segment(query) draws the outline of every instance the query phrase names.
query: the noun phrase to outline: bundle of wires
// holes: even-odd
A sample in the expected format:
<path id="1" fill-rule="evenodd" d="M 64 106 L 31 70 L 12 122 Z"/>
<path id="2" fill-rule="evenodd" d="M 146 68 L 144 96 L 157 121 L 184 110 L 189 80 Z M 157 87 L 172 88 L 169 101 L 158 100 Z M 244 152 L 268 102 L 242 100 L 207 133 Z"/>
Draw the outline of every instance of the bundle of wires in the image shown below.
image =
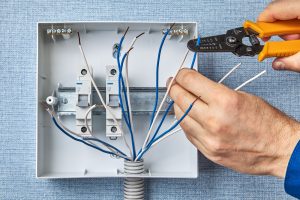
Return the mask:
<path id="1" fill-rule="evenodd" d="M 172 106 L 174 105 L 174 101 L 171 101 L 162 118 L 152 138 L 148 144 L 140 150 L 136 160 L 138 160 L 142 159 L 143 155 L 153 146 L 162 140 L 171 135 L 181 130 L 181 129 L 174 130 L 184 119 L 188 114 L 191 110 L 194 104 L 200 97 L 199 97 L 194 100 L 194 101 L 188 108 L 180 118 L 178 121 L 177 121 L 169 128 L 157 137 L 156 137 L 159 130 Z M 259 77 L 265 73 L 266 73 L 266 70 L 263 70 L 263 71 L 257 74 L 257 75 L 246 81 L 239 86 L 234 89 L 236 91 L 240 90 L 240 89 L 246 85 Z M 232 68 L 218 83 L 222 83 L 229 75 L 241 65 L 241 63 L 239 63 L 239 64 Z M 193 69 L 196 57 L 196 53 L 195 53 L 193 58 L 192 63 L 190 68 Z M 197 45 L 200 45 L 200 37 L 198 37 L 197 41 Z M 169 85 L 168 89 L 170 88 L 170 86 Z M 168 92 L 168 90 L 167 91 L 166 95 Z M 147 140 L 144 141 L 147 142 Z"/>
<path id="2" fill-rule="evenodd" d="M 92 136 L 91 137 L 84 137 L 81 135 L 72 131 L 64 126 L 60 120 L 55 115 L 54 109 L 52 110 L 46 105 L 47 104 L 42 102 L 43 105 L 48 112 L 51 116 L 52 120 L 57 127 L 63 133 L 74 140 L 82 143 L 88 146 L 98 150 L 104 153 L 109 154 L 113 156 L 125 158 L 123 159 L 128 160 L 132 160 L 135 158 L 135 154 L 130 159 L 127 155 L 117 148 L 99 139 Z M 117 124 L 118 127 L 121 128 L 120 127 L 117 121 L 114 116 L 111 112 L 111 109 L 106 104 L 103 99 L 95 82 L 92 76 L 89 65 L 88 65 L 86 57 L 82 48 L 81 43 L 79 32 L 78 33 L 78 37 L 79 47 L 85 62 L 87 68 L 88 74 L 102 104 L 106 110 L 106 111 L 111 113 L 113 117 L 113 119 Z M 101 148 L 97 145 L 92 142 L 93 141 L 94 141 L 98 142 L 106 147 L 110 151 L 107 151 Z M 122 71 L 122 67 L 125 59 L 129 51 L 123 56 L 122 63 L 122 64 L 119 63 L 119 59 L 118 58 L 118 63 L 120 67 L 120 71 Z M 98 106 L 96 105 L 95 105 L 90 108 L 86 114 L 85 120 L 85 124 L 87 124 L 87 114 L 94 108 Z M 123 76 L 122 78 L 122 73 L 120 73 L 119 80 L 119 85 L 121 80 L 124 87 Z M 123 41 L 126 33 L 128 29 L 127 29 L 124 35 L 121 40 Z M 134 152 L 135 153 L 134 142 L 132 139 Z M 87 127 L 88 129 L 91 135 L 92 135 L 91 130 Z M 127 146 L 127 142 L 124 136 L 124 140 Z M 132 131 L 131 128 L 130 130 L 133 137 Z M 127 103 L 127 98 L 125 95 L 125 97 Z M 128 106 L 128 103 L 125 104 Z M 126 123 L 130 123 L 130 121 L 128 122 Z M 132 126 L 128 126 L 129 128 Z M 124 109 L 123 112 L 124 114 Z"/>
<path id="3" fill-rule="evenodd" d="M 62 122 L 61 122 L 55 114 L 53 110 L 44 102 L 41 102 L 42 105 L 49 114 L 53 122 L 58 129 L 67 136 L 74 140 L 78 142 L 80 142 L 101 152 L 104 153 L 114 156 L 123 158 L 126 160 L 130 160 L 130 158 L 123 152 L 119 149 L 97 138 L 91 137 L 84 137 L 80 136 L 80 134 L 75 133 L 67 128 L 63 126 Z M 110 150 L 108 151 L 103 149 L 97 145 L 89 141 L 93 141 L 98 142 L 104 146 Z"/>
<path id="4" fill-rule="evenodd" d="M 131 122 L 132 124 L 131 119 L 128 111 L 127 114 L 126 116 L 126 114 L 123 103 L 122 94 L 122 90 L 124 95 L 126 108 L 129 112 L 129 106 L 127 93 L 124 81 L 122 74 L 123 65 L 127 55 L 128 55 L 128 52 L 124 54 L 124 55 L 121 62 L 120 61 L 120 51 L 122 43 L 124 39 L 124 35 L 121 40 L 119 46 L 117 58 L 119 71 L 118 85 L 119 91 L 119 99 L 120 105 L 122 112 L 123 117 L 130 134 L 131 138 L 132 147 L 133 155 L 133 159 L 135 159 L 136 155 L 136 153 L 134 137 Z M 123 87 L 123 90 L 122 89 Z"/>
<path id="5" fill-rule="evenodd" d="M 141 148 L 136 159 L 136 160 L 140 160 L 145 153 L 149 150 L 154 143 L 169 133 L 177 127 L 180 123 L 188 114 L 192 108 L 194 103 L 194 101 L 185 112 L 181 118 L 173 125 L 172 126 L 157 137 L 156 137 L 163 123 L 174 104 L 174 101 L 172 100 L 165 111 L 163 116 L 151 139 L 148 143 Z M 159 50 L 157 61 L 158 64 L 156 68 L 156 91 L 158 91 L 158 82 L 159 66 L 160 60 L 159 62 L 162 46 L 163 44 L 167 35 L 168 35 L 171 28 L 165 33 L 165 34 L 162 40 Z M 154 114 L 156 110 L 158 99 L 158 95 L 156 92 L 156 97 L 154 106 L 154 110 L 153 110 L 151 119 L 150 124 L 150 128 L 152 128 L 153 124 Z M 193 69 L 195 64 L 195 61 L 197 57 L 197 53 L 195 51 L 193 58 L 190 68 Z M 200 44 L 200 37 L 197 38 L 197 44 L 195 45 L 199 46 Z M 147 139 L 144 141 L 147 142 Z"/>
<path id="6" fill-rule="evenodd" d="M 45 109 L 49 112 L 54 123 L 58 128 L 63 133 L 74 140 L 82 143 L 88 146 L 98 150 L 104 153 L 123 158 L 127 160 L 140 160 L 143 156 L 151 147 L 154 143 L 161 139 L 169 133 L 179 125 L 182 120 L 186 117 L 192 108 L 194 104 L 197 99 L 193 102 L 185 112 L 181 118 L 177 121 L 168 129 L 158 136 L 157 136 L 169 112 L 172 108 L 174 104 L 174 100 L 170 102 L 150 141 L 146 138 L 143 148 L 141 148 L 137 156 L 136 151 L 132 123 L 132 118 L 130 115 L 130 108 L 129 93 L 127 93 L 128 88 L 126 88 L 122 72 L 125 59 L 128 57 L 129 52 L 134 47 L 132 47 L 136 39 L 143 34 L 143 33 L 135 37 L 129 50 L 125 52 L 121 60 L 121 48 L 129 27 L 128 27 L 122 37 L 120 41 L 118 46 L 117 57 L 117 61 L 119 72 L 118 82 L 119 94 L 119 99 L 120 105 L 124 119 L 126 125 L 129 131 L 131 139 L 132 151 L 132 158 L 128 157 L 127 155 L 117 148 L 97 138 L 93 137 L 83 137 L 79 134 L 77 134 L 63 126 L 55 115 L 53 110 L 52 112 L 49 108 Z M 157 111 L 159 84 L 159 67 L 161 54 L 164 43 L 168 34 L 174 25 L 173 23 L 165 33 L 162 39 L 158 52 L 156 67 L 156 80 L 155 99 L 154 106 L 152 114 L 150 121 L 150 133 L 156 118 Z M 78 32 L 79 45 L 80 49 L 85 60 L 90 77 L 91 76 L 92 82 L 104 107 L 105 107 L 107 111 L 111 112 L 108 106 L 104 102 L 91 75 L 89 67 L 81 45 L 80 38 Z M 103 149 L 96 145 L 92 141 L 98 142 L 106 147 L 109 151 Z M 195 63 L 196 57 L 196 53 L 195 53 L 192 61 L 191 68 L 193 68 Z M 197 44 L 198 46 L 200 43 L 200 37 L 198 37 Z M 125 102 L 124 103 L 122 96 L 122 92 L 124 97 Z M 126 86 L 128 87 L 128 81 Z M 126 80 L 127 82 L 128 76 Z"/>
<path id="7" fill-rule="evenodd" d="M 155 137 L 156 135 L 153 136 L 151 140 L 148 144 L 145 149 L 140 151 L 136 160 L 140 160 L 145 153 L 150 149 L 154 142 L 155 142 L 167 134 L 178 126 L 184 119 L 189 113 L 191 110 L 194 104 L 198 98 L 188 107 L 188 108 L 185 112 L 180 118 L 179 120 L 178 120 L 169 128 L 160 135 L 157 137 Z M 162 121 L 163 121 L 166 115 L 167 115 L 166 113 L 163 117 Z M 157 135 L 158 130 L 155 132 Z M 165 114 L 166 112 L 170 110 L 166 110 Z M 169 105 L 173 105 L 174 101 L 172 104 Z M 161 122 L 160 124 L 162 124 Z"/>
<path id="8" fill-rule="evenodd" d="M 118 84 L 119 92 L 119 99 L 120 105 L 124 119 L 126 125 L 129 131 L 131 139 L 132 148 L 133 156 L 132 154 L 133 160 L 136 158 L 136 153 L 135 142 L 134 138 L 132 120 L 129 97 L 129 91 L 127 94 L 127 90 L 130 88 L 126 88 L 125 85 L 123 75 L 123 67 L 125 59 L 128 57 L 129 52 L 133 49 L 133 45 L 136 39 L 145 33 L 142 33 L 135 37 L 132 43 L 130 48 L 123 56 L 121 62 L 120 61 L 120 57 L 122 45 L 129 28 L 130 27 L 128 27 L 125 32 L 123 36 L 122 36 L 118 46 L 117 57 L 117 61 L 119 72 Z M 123 102 L 122 95 L 122 90 L 124 96 L 126 109 L 127 111 L 127 116 L 126 114 Z M 128 84 L 128 77 L 127 78 L 126 76 L 127 86 Z M 126 75 L 128 76 L 128 72 L 126 72 Z"/>

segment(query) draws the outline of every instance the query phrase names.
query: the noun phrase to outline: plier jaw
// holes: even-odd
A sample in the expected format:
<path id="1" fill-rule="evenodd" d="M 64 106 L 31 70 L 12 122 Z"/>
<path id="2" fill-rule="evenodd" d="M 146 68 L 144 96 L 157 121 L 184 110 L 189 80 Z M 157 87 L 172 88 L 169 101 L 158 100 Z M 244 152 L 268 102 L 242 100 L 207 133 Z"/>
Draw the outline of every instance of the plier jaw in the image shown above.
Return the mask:
<path id="1" fill-rule="evenodd" d="M 236 55 L 239 56 L 254 56 L 260 53 L 263 48 L 263 47 L 258 39 L 256 33 L 245 30 L 243 27 L 239 27 L 234 29 L 228 30 L 226 34 L 214 36 L 209 37 L 201 38 L 201 42 L 200 45 L 197 45 L 197 40 L 190 40 L 187 45 L 189 50 L 193 51 L 194 52 L 231 52 Z M 245 38 L 249 38 L 249 39 L 251 46 L 243 44 L 243 39 Z"/>
<path id="2" fill-rule="evenodd" d="M 243 27 L 232 29 L 227 31 L 226 34 L 207 37 L 201 38 L 201 42 L 200 45 L 197 45 L 197 39 L 190 40 L 187 45 L 188 49 L 194 52 L 231 52 L 238 56 L 252 56 L 259 55 L 257 60 L 261 61 L 269 57 L 277 57 L 288 56 L 293 55 L 300 51 L 300 40 L 288 41 L 273 41 L 267 42 L 263 45 L 260 44 L 260 40 L 258 38 L 270 37 L 270 36 L 287 34 L 300 33 L 300 20 L 290 20 L 288 21 L 279 21 L 271 23 L 259 22 L 255 23 L 250 21 L 246 21 Z M 244 38 L 248 38 L 250 42 L 250 46 L 242 42 Z"/>

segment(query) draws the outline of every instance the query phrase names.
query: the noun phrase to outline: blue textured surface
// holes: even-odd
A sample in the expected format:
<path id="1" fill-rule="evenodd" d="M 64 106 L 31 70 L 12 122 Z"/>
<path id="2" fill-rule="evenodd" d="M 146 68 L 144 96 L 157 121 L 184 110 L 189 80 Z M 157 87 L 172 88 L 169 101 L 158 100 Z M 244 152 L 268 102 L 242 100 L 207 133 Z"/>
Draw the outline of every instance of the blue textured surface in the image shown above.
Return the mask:
<path id="1" fill-rule="evenodd" d="M 48 1 L 5 1 L 0 2 L 1 31 L 0 72 L 0 121 L 1 125 L 0 136 L 0 199 L 122 199 L 122 179 L 82 179 L 60 180 L 35 180 L 35 75 L 36 53 L 36 21 L 91 20 L 134 20 L 157 21 L 199 21 L 199 30 L 202 35 L 216 34 L 233 27 L 240 26 L 245 19 L 255 20 L 258 14 L 269 1 L 263 0 L 242 0 L 162 1 L 130 1 L 126 0 L 120 1 Z M 148 181 L 146 191 L 149 199 L 273 199 L 290 199 L 283 191 L 283 181 L 275 178 L 243 175 L 213 164 L 200 156 L 199 178 L 194 180 L 178 179 L 157 179 Z M 299 91 L 300 85 L 299 74 L 284 72 L 273 72 L 270 67 L 270 62 L 258 63 L 255 58 L 240 59 L 230 54 L 207 55 L 200 55 L 200 69 L 205 75 L 217 81 L 234 65 L 240 61 L 244 62 L 242 67 L 224 83 L 232 87 L 236 86 L 264 68 L 268 68 L 268 74 L 245 88 L 246 91 L 251 92 L 264 98 L 272 104 L 299 120 L 300 116 L 300 95 Z"/>

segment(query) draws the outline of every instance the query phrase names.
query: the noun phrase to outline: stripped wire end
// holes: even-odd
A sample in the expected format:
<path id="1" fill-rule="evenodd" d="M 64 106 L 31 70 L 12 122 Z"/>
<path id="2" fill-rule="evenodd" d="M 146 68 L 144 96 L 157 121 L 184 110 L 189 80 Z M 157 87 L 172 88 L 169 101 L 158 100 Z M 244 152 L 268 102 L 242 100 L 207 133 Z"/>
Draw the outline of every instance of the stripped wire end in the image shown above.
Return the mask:
<path id="1" fill-rule="evenodd" d="M 170 26 L 169 30 L 170 30 L 174 27 L 176 23 L 175 22 Z"/>
<path id="2" fill-rule="evenodd" d="M 41 101 L 40 103 L 43 108 L 52 116 L 54 115 L 53 111 L 51 106 L 46 103 L 45 101 Z"/>
<path id="3" fill-rule="evenodd" d="M 51 110 L 50 104 L 49 106 L 45 101 L 41 101 L 40 103 L 43 108 L 47 111 Z"/>
<path id="4" fill-rule="evenodd" d="M 81 33 L 77 32 L 78 40 L 79 45 L 81 46 L 81 43 L 80 34 Z"/>
<path id="5" fill-rule="evenodd" d="M 123 37 L 125 37 L 129 29 L 129 27 L 126 28 L 128 29 L 126 29 L 124 34 Z"/>
<path id="6" fill-rule="evenodd" d="M 139 38 L 141 36 L 145 34 L 145 32 L 143 32 L 141 33 L 134 38 Z"/>
<path id="7" fill-rule="evenodd" d="M 135 47 L 131 47 L 126 53 L 128 56 L 128 53 Z"/>

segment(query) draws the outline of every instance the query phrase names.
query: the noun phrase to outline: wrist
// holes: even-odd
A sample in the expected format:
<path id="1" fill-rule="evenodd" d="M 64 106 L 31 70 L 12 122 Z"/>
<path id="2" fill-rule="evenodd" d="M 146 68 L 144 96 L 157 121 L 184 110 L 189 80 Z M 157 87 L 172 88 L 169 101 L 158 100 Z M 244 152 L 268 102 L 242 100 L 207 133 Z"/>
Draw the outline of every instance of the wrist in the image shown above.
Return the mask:
<path id="1" fill-rule="evenodd" d="M 280 135 L 278 143 L 276 152 L 274 156 L 274 158 L 271 165 L 273 166 L 270 175 L 275 176 L 280 178 L 284 178 L 286 173 L 287 167 L 291 156 L 297 144 L 300 139 L 300 123 L 290 119 L 290 120 L 286 125 L 278 134 Z"/>

